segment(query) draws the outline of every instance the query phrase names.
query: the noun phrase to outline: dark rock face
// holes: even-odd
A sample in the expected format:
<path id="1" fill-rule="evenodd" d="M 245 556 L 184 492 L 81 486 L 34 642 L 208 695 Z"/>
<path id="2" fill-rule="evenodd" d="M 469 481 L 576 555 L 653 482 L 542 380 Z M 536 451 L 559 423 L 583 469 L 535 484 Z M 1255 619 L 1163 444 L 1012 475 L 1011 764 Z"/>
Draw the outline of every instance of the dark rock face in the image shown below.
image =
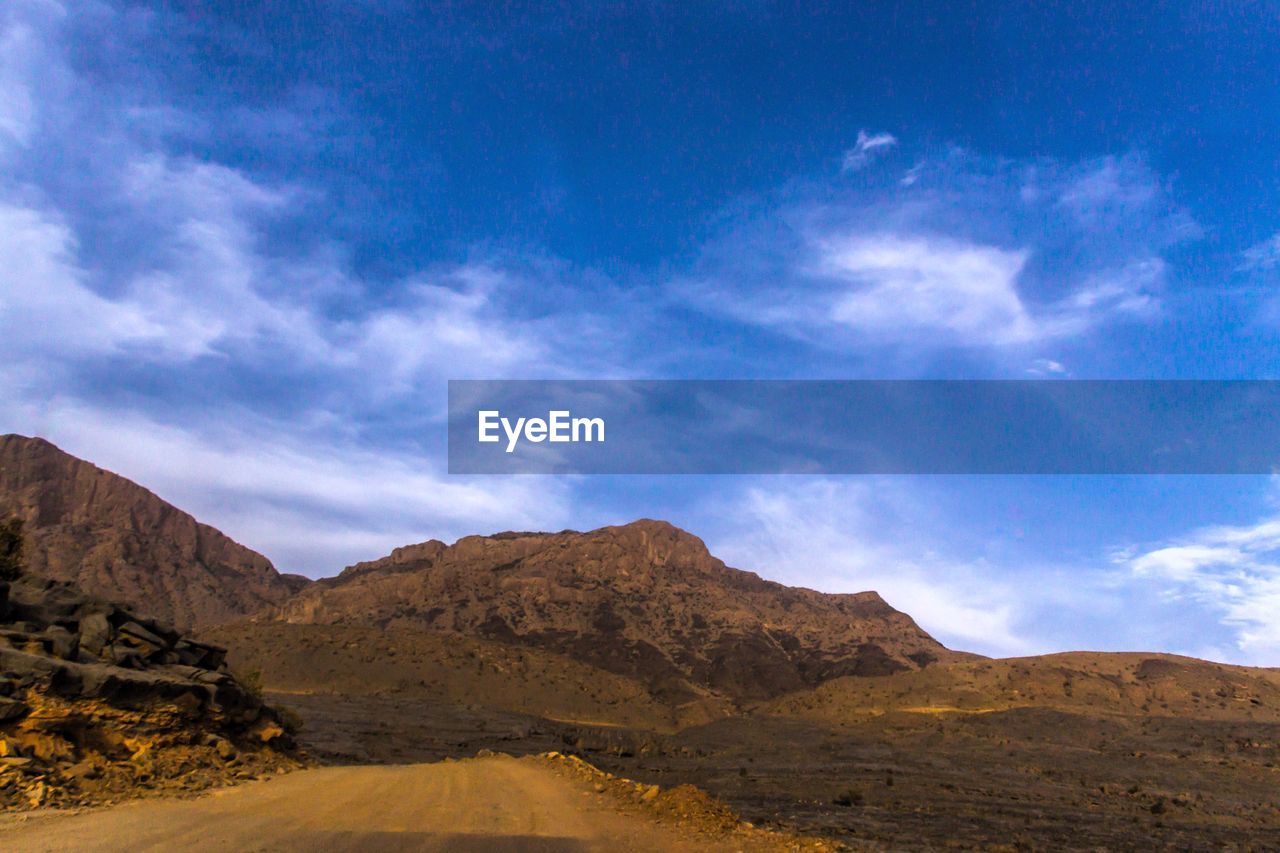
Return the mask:
<path id="1" fill-rule="evenodd" d="M 0 523 L 0 581 L 16 579 L 22 572 L 24 567 L 23 558 L 23 550 L 22 521 L 16 518 L 12 518 Z"/>
<path id="2" fill-rule="evenodd" d="M 291 740 L 278 714 L 225 670 L 225 649 L 188 639 L 175 630 L 110 603 L 84 595 L 72 585 L 43 578 L 25 577 L 0 583 L 0 804 L 14 806 L 93 801 L 95 795 L 128 794 L 164 784 L 201 787 L 234 778 L 238 769 L 228 765 L 228 754 L 254 756 L 250 763 L 293 764 Z"/>
<path id="3" fill-rule="evenodd" d="M 353 566 L 336 578 L 316 584 L 274 610 L 274 617 L 288 622 L 426 629 L 541 647 L 644 682 L 663 701 L 678 703 L 716 695 L 744 701 L 771 697 L 845 675 L 880 675 L 968 657 L 948 650 L 873 592 L 835 595 L 784 586 L 726 566 L 710 554 L 700 539 L 663 522 L 645 521 L 583 533 L 569 531 L 553 534 L 514 533 L 467 537 L 450 546 L 434 541 L 398 549 L 386 558 Z"/>
<path id="4" fill-rule="evenodd" d="M 244 547 L 130 481 L 67 454 L 44 440 L 14 435 L 0 436 L 0 517 L 21 519 L 26 542 L 24 557 L 29 573 L 76 583 L 82 589 L 186 629 L 227 622 L 278 603 L 309 583 L 304 577 L 280 575 L 266 558 Z M 3 546 L 0 542 L 0 576 L 4 565 Z"/>

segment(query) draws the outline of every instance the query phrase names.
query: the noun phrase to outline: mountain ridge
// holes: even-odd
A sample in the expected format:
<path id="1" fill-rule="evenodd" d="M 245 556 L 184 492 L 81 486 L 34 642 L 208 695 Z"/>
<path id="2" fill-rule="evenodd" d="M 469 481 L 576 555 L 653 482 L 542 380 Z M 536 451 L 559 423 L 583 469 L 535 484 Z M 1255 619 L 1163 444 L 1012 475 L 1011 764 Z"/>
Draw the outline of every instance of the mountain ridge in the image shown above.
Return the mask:
<path id="1" fill-rule="evenodd" d="M 270 618 L 293 623 L 365 624 L 459 634 L 546 648 L 643 681 L 671 701 L 691 701 L 712 693 L 744 700 L 762 699 L 841 675 L 884 674 L 972 656 L 947 649 L 875 593 L 828 594 L 769 581 L 752 572 L 731 568 L 710 554 L 703 540 L 666 522 L 645 519 L 583 532 L 536 533 L 518 532 L 462 537 L 450 546 L 436 539 L 400 548 L 383 558 L 352 565 L 335 577 L 318 583 L 272 609 Z"/>
<path id="2" fill-rule="evenodd" d="M 74 581 L 88 593 L 131 606 L 182 628 L 201 627 L 242 617 L 276 604 L 311 583 L 306 577 L 280 574 L 267 559 L 130 480 L 69 454 L 43 438 L 9 434 L 0 436 L 0 516 L 21 518 L 26 536 L 28 572 L 62 581 Z"/>

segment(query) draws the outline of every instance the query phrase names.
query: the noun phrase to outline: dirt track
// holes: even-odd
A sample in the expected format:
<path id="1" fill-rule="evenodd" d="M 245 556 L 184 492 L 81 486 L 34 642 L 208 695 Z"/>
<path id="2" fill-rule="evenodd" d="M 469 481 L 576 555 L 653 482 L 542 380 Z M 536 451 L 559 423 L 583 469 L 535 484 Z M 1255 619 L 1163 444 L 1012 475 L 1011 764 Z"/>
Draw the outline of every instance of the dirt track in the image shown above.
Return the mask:
<path id="1" fill-rule="evenodd" d="M 463 850 L 467 851 L 732 850 L 741 846 L 683 839 L 676 830 L 641 816 L 618 813 L 614 804 L 538 763 L 499 756 L 453 763 L 382 766 L 332 767 L 301 771 L 266 781 L 250 783 L 191 800 L 145 800 L 83 813 L 44 813 L 0 818 L 0 830 L 6 850 L 239 850 Z"/>

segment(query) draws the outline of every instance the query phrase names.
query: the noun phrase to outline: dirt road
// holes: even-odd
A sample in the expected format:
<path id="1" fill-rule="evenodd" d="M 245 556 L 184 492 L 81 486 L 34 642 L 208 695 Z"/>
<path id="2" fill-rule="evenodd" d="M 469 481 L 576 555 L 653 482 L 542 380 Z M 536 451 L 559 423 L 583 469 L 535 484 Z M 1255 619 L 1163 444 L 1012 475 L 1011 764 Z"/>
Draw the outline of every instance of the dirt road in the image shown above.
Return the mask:
<path id="1" fill-rule="evenodd" d="M 614 803 L 539 763 L 500 756 L 453 763 L 319 768 L 221 790 L 194 800 L 152 799 L 77 814 L 41 813 L 0 818 L 0 834 L 6 851 L 273 850 L 586 851 L 601 850 L 735 850 L 741 845 L 688 839 L 674 829 L 639 815 L 620 813 Z"/>

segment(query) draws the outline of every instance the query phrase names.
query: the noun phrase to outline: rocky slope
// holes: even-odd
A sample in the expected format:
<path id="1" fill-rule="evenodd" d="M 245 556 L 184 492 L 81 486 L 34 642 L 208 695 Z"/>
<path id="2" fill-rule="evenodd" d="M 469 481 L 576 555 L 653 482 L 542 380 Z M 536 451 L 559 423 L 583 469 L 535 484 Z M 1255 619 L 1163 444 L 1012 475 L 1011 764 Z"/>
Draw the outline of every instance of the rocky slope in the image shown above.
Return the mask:
<path id="1" fill-rule="evenodd" d="M 280 602 L 309 582 L 304 577 L 280 575 L 267 559 L 181 511 L 135 483 L 65 453 L 43 439 L 0 435 L 0 518 L 15 516 L 25 522 L 28 570 L 35 574 L 75 583 L 86 592 L 128 605 L 178 627 L 196 627 L 228 621 Z"/>
<path id="2" fill-rule="evenodd" d="M 664 522 L 646 520 L 588 532 L 518 533 L 465 537 L 450 547 L 435 541 L 400 549 L 383 559 L 350 567 L 337 578 L 318 583 L 278 607 L 273 617 L 284 622 L 370 626 L 452 633 L 541 647 L 644 682 L 661 701 L 676 704 L 721 695 L 740 701 L 766 698 L 846 675 L 883 675 L 967 657 L 946 649 L 873 592 L 834 596 L 769 582 L 752 573 L 727 567 L 697 538 Z"/>
<path id="3" fill-rule="evenodd" d="M 194 641 L 120 607 L 80 593 L 73 585 L 41 578 L 25 577 L 0 582 L 0 808 L 103 801 L 159 789 L 197 789 L 296 765 L 290 736 L 279 715 L 225 670 L 223 649 Z"/>
<path id="4" fill-rule="evenodd" d="M 378 697 L 456 707 L 462 706 L 527 715 L 549 720 L 667 731 L 720 718 L 728 710 L 716 703 L 672 709 L 655 700 L 640 682 L 543 649 L 426 631 L 340 625 L 316 625 L 245 621 L 216 627 L 200 636 L 229 649 L 228 662 L 235 672 L 256 672 L 276 694 L 297 696 Z"/>
<path id="5" fill-rule="evenodd" d="M 758 709 L 762 713 L 840 723 L 893 713 L 941 715 L 987 714 L 1031 708 L 1048 709 L 1075 714 L 1256 722 L 1280 725 L 1280 670 L 1228 665 L 1168 654 L 1073 652 L 1032 657 L 960 662 L 878 679 L 836 679 L 809 690 L 782 697 Z"/>

